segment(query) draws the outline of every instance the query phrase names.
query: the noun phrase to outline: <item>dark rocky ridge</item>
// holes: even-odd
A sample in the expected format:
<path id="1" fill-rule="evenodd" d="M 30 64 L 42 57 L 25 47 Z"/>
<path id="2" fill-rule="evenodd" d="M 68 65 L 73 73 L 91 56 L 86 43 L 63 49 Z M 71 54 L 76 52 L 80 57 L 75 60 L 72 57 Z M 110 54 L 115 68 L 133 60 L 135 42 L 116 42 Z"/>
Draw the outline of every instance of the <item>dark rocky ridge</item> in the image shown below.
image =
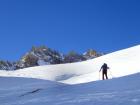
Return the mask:
<path id="1" fill-rule="evenodd" d="M 96 58 L 97 57 L 104 55 L 102 54 L 104 53 L 100 53 L 95 50 L 91 49 L 84 53 L 85 54 L 80 54 L 74 51 L 71 51 L 67 54 L 63 54 L 55 50 L 52 50 L 52 49 L 45 46 L 41 46 L 39 47 L 32 47 L 32 49 L 28 52 L 16 62 L 2 61 L 0 61 L 0 70 L 15 70 L 24 68 L 29 67 L 39 66 L 42 65 L 59 64 L 70 63 L 83 61 Z"/>

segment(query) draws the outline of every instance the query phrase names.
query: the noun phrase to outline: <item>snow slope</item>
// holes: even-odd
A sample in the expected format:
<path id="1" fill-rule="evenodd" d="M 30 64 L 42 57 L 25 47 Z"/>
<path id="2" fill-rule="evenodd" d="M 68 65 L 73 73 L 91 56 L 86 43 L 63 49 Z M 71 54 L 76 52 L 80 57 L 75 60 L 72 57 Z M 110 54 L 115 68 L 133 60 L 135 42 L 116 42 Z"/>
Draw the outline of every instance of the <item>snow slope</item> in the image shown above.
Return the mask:
<path id="1" fill-rule="evenodd" d="M 42 80 L 23 78 L 19 78 L 11 77 L 5 78 L 7 77 L 1 77 L 0 80 L 1 85 L 0 86 L 0 105 L 140 105 L 140 86 L 139 82 L 140 78 L 140 73 L 139 73 L 119 78 L 112 79 L 104 81 L 99 81 L 81 84 L 73 85 L 64 84 L 46 80 Z"/>
<path id="2" fill-rule="evenodd" d="M 87 83 L 88 82 L 99 80 L 99 70 L 101 66 L 103 63 L 107 63 L 110 68 L 109 77 L 110 78 L 125 76 L 130 74 L 139 73 L 140 71 L 140 63 L 139 65 L 140 59 L 140 53 L 139 55 L 140 49 L 140 45 L 138 45 L 133 47 L 108 54 L 94 59 L 82 62 L 67 64 L 51 65 L 35 67 L 28 68 L 15 71 L 8 71 L 10 72 L 0 70 L 0 76 L 15 77 L 33 78 L 40 79 L 55 81 L 58 81 L 62 83 L 71 84 Z M 101 78 L 101 75 L 100 76 Z"/>
<path id="3" fill-rule="evenodd" d="M 140 76 L 140 53 L 139 55 L 140 49 L 140 45 L 133 47 L 115 52 L 95 59 L 77 63 L 67 64 L 55 65 L 43 66 L 28 68 L 15 71 L 0 71 L 0 105 L 140 105 L 140 82 L 139 84 Z M 99 70 L 101 66 L 104 62 L 108 63 L 111 73 L 109 76 L 111 79 L 113 74 L 113 79 L 108 80 L 104 81 L 95 81 L 99 79 Z M 115 78 L 119 76 L 121 78 Z"/>

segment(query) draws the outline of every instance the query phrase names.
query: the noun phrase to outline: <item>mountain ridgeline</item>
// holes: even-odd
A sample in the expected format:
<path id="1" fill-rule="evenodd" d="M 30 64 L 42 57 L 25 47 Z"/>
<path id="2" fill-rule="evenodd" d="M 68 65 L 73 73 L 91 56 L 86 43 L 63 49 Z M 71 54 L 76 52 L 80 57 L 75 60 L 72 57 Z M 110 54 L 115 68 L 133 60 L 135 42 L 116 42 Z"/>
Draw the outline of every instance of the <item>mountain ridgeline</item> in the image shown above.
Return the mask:
<path id="1" fill-rule="evenodd" d="M 45 46 L 42 46 L 38 47 L 32 47 L 30 51 L 28 52 L 16 62 L 2 61 L 1 59 L 0 64 L 0 70 L 14 70 L 30 67 L 45 65 L 56 64 L 61 64 L 77 62 L 83 61 L 95 58 L 103 55 L 103 53 L 100 53 L 92 49 L 89 50 L 83 54 L 80 54 L 74 51 L 70 51 L 68 54 L 64 54 L 60 53 L 57 51 L 52 49 Z"/>

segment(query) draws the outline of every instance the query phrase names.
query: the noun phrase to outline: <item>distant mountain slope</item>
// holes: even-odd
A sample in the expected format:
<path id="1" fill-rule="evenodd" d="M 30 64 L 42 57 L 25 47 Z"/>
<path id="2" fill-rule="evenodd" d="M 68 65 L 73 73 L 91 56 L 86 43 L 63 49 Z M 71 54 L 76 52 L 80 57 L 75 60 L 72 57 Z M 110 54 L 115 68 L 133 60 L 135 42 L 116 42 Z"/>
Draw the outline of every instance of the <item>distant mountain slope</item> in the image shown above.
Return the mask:
<path id="1" fill-rule="evenodd" d="M 115 53 L 108 54 L 94 59 L 81 62 L 64 64 L 55 65 L 51 65 L 34 67 L 27 68 L 15 71 L 10 71 L 8 72 L 4 71 L 0 71 L 0 76 L 7 76 L 31 78 L 35 78 L 48 80 L 62 82 L 60 83 L 73 84 L 85 83 L 89 82 L 99 80 L 99 70 L 101 66 L 104 62 L 107 63 L 110 68 L 109 74 L 109 78 L 114 78 L 124 76 L 131 74 L 138 73 L 140 72 L 140 64 L 139 66 L 140 58 L 140 53 L 139 55 L 140 49 L 140 45 L 138 45 L 130 48 L 114 52 Z"/>
<path id="2" fill-rule="evenodd" d="M 55 64 L 59 64 L 70 63 L 84 61 L 86 60 L 95 58 L 104 55 L 96 51 L 91 49 L 86 52 L 83 54 L 76 53 L 75 51 L 71 51 L 67 54 L 63 54 L 58 52 L 59 51 L 53 50 L 52 49 L 45 46 L 41 46 L 39 47 L 32 47 L 32 49 L 23 56 L 22 55 L 21 59 L 16 62 L 2 61 L 0 61 L 0 70 L 14 70 L 30 67 L 45 65 Z"/>

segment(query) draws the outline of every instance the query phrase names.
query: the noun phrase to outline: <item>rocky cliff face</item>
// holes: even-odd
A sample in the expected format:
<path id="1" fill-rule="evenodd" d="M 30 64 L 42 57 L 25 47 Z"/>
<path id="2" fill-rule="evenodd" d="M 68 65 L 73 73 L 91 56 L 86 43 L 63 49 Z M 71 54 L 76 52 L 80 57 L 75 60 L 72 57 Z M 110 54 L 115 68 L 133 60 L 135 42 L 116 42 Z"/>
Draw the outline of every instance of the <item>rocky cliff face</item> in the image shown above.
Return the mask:
<path id="1" fill-rule="evenodd" d="M 40 47 L 32 47 L 32 49 L 27 53 L 18 61 L 17 66 L 20 68 L 30 67 L 35 66 L 44 65 L 55 64 L 59 64 L 63 62 L 63 55 L 62 55 L 58 52 L 49 48 L 45 47 L 46 46 L 42 46 Z"/>
<path id="2" fill-rule="evenodd" d="M 15 70 L 16 68 L 16 63 L 15 62 L 3 61 L 1 59 L 0 64 L 0 70 Z"/>
<path id="3" fill-rule="evenodd" d="M 0 70 L 12 70 L 21 69 L 23 68 L 37 66 L 44 65 L 57 64 L 70 63 L 82 61 L 95 58 L 104 55 L 100 53 L 99 53 L 96 51 L 91 49 L 86 52 L 83 54 L 79 54 L 73 51 L 72 51 L 67 54 L 63 54 L 58 52 L 59 51 L 53 50 L 45 46 L 41 46 L 39 47 L 31 47 L 33 48 L 22 57 L 21 58 L 21 59 L 16 62 L 2 61 L 0 61 Z"/>
<path id="4" fill-rule="evenodd" d="M 88 49 L 90 50 L 86 50 L 88 51 L 84 53 L 83 56 L 85 58 L 88 60 L 89 59 L 91 59 L 102 56 L 103 55 L 105 54 L 101 53 L 100 53 L 95 50 L 92 49 Z"/>

